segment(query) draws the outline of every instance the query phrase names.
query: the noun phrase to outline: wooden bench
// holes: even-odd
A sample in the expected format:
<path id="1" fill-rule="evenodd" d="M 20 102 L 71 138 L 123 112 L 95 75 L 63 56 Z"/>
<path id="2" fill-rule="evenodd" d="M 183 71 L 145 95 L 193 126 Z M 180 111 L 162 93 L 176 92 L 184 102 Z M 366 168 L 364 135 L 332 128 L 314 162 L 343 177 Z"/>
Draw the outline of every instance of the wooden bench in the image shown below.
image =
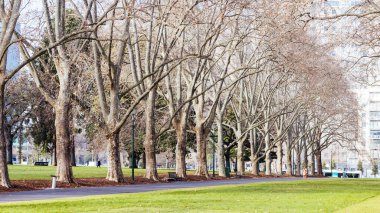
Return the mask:
<path id="1" fill-rule="evenodd" d="M 34 162 L 34 166 L 48 166 L 49 163 L 47 162 Z"/>
<path id="2" fill-rule="evenodd" d="M 175 181 L 182 180 L 182 178 L 178 177 L 175 172 L 168 172 L 168 177 L 165 179 L 168 181 Z"/>

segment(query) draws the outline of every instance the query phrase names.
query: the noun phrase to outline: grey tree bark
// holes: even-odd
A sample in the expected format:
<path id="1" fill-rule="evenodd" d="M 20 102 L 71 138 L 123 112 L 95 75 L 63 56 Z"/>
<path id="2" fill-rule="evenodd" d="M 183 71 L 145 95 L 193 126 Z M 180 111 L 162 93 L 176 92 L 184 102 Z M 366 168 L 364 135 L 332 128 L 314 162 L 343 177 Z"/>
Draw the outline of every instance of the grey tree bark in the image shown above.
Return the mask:
<path id="1" fill-rule="evenodd" d="M 252 174 L 258 176 L 259 174 L 259 158 L 258 153 L 259 153 L 258 149 L 259 145 L 257 137 L 256 128 L 255 128 L 251 130 L 250 131 L 250 135 L 249 139 L 250 143 L 250 159 L 252 166 Z"/>
<path id="2" fill-rule="evenodd" d="M 54 135 L 53 140 L 52 155 L 52 166 L 57 166 L 57 155 L 56 144 L 56 140 Z"/>
<path id="3" fill-rule="evenodd" d="M 0 185 L 4 187 L 11 188 L 12 186 L 9 177 L 8 168 L 6 158 L 7 153 L 6 148 L 6 143 L 4 125 L 5 116 L 4 108 L 4 104 L 5 86 L 4 82 L 0 82 Z"/>
<path id="4" fill-rule="evenodd" d="M 71 137 L 71 149 L 70 154 L 71 162 L 71 166 L 76 166 L 76 162 L 75 147 L 75 140 L 74 135 L 69 136 Z"/>
<path id="5" fill-rule="evenodd" d="M 270 141 L 269 128 L 269 124 L 267 121 L 264 125 L 265 139 L 265 175 L 271 175 L 271 163 L 272 161 L 270 153 L 271 151 Z"/>
<path id="6" fill-rule="evenodd" d="M 292 151 L 290 146 L 287 141 L 286 146 L 286 151 L 285 155 L 286 161 L 286 175 L 291 176 L 292 174 L 292 156 L 291 151 Z"/>
<path id="7" fill-rule="evenodd" d="M 70 101 L 69 95 L 69 91 L 68 78 L 64 78 L 62 82 L 61 82 L 59 95 L 58 95 L 54 109 L 55 109 L 55 120 L 56 138 L 57 160 L 57 168 L 56 175 L 58 181 L 69 183 L 74 183 L 72 168 L 71 163 L 71 148 L 72 144 L 70 139 L 69 122 L 69 99 Z"/>
<path id="8" fill-rule="evenodd" d="M 296 149 L 296 157 L 295 155 L 296 159 L 296 168 L 295 175 L 297 176 L 301 176 L 301 151 Z"/>
<path id="9" fill-rule="evenodd" d="M 107 137 L 107 149 L 108 155 L 107 153 L 108 170 L 106 179 L 111 181 L 118 182 L 124 182 L 123 172 L 122 171 L 120 159 L 119 138 L 119 133 L 117 133 Z"/>
<path id="10" fill-rule="evenodd" d="M 210 178 L 207 167 L 207 163 L 206 146 L 207 141 L 206 138 L 207 137 L 205 132 L 204 130 L 204 126 L 203 124 L 199 124 L 201 125 L 195 127 L 196 138 L 197 156 L 196 154 L 197 162 L 196 175 L 203 176 L 207 177 L 205 178 Z"/>
<path id="11" fill-rule="evenodd" d="M 310 158 L 311 156 L 311 164 L 310 171 L 311 169 L 310 174 L 310 175 L 314 176 L 315 174 L 315 165 L 316 167 L 315 160 L 315 156 L 313 152 L 312 151 Z"/>
<path id="12" fill-rule="evenodd" d="M 5 138 L 6 142 L 7 156 L 7 163 L 8 165 L 12 165 L 13 163 L 13 137 L 11 131 L 11 127 L 6 127 L 7 125 L 5 124 Z"/>
<path id="13" fill-rule="evenodd" d="M 308 153 L 308 149 L 306 144 L 306 140 L 304 141 L 303 150 L 303 168 L 306 168 L 307 169 L 307 173 L 309 173 L 309 168 Z"/>
<path id="14" fill-rule="evenodd" d="M 226 175 L 225 168 L 226 170 L 225 163 L 225 154 L 223 138 L 223 127 L 222 120 L 223 119 L 220 118 L 216 119 L 217 129 L 217 136 L 218 134 L 217 143 L 217 147 L 218 165 L 218 175 L 222 177 L 226 177 Z"/>
<path id="15" fill-rule="evenodd" d="M 184 102 L 183 91 L 186 88 L 182 81 L 183 75 L 183 69 L 181 64 L 177 70 L 175 77 L 175 87 L 169 75 L 165 78 L 165 82 L 167 91 L 166 94 L 169 101 L 169 111 L 172 118 L 172 125 L 174 128 L 176 135 L 176 140 L 177 140 L 175 153 L 176 165 L 176 173 L 178 177 L 187 178 L 186 169 L 186 151 L 187 131 L 186 133 L 188 117 L 191 106 L 191 102 Z M 192 79 L 190 85 L 187 85 L 186 94 L 186 98 L 190 99 L 194 93 L 195 81 L 196 80 Z M 183 49 L 181 49 L 181 57 L 183 57 Z M 173 85 L 176 89 L 172 89 Z M 181 44 L 184 45 L 184 42 Z"/>
<path id="16" fill-rule="evenodd" d="M 277 143 L 276 157 L 277 155 L 276 163 L 276 167 L 277 175 L 282 176 L 282 166 L 283 154 L 283 150 L 282 148 L 283 144 L 281 140 Z"/>
<path id="17" fill-rule="evenodd" d="M 157 92 L 156 89 L 152 89 L 149 93 L 148 97 L 146 101 L 145 117 L 146 121 L 145 138 L 144 144 L 146 161 L 146 178 L 151 179 L 157 181 L 159 180 L 156 165 L 156 161 L 155 142 L 156 138 L 155 129 L 155 101 Z"/>
<path id="18" fill-rule="evenodd" d="M 7 164 L 7 153 L 6 149 L 7 147 L 5 135 L 5 95 L 5 87 L 7 82 L 19 69 L 12 70 L 12 71 L 7 73 L 6 69 L 8 48 L 12 42 L 12 37 L 14 33 L 16 25 L 18 21 L 22 0 L 15 0 L 10 2 L 7 8 L 4 1 L 0 1 L 0 20 L 1 24 L 0 57 L 1 58 L 0 65 L 0 185 L 8 188 L 12 187 L 9 177 L 8 169 Z"/>
<path id="19" fill-rule="evenodd" d="M 176 133 L 177 140 L 175 157 L 176 159 L 176 173 L 178 177 L 186 178 L 187 177 L 186 170 L 186 141 L 187 139 L 186 134 L 187 134 L 186 130 L 186 126 L 187 116 L 183 115 L 182 115 L 180 120 L 178 124 L 177 123 L 173 125 L 175 129 Z"/>

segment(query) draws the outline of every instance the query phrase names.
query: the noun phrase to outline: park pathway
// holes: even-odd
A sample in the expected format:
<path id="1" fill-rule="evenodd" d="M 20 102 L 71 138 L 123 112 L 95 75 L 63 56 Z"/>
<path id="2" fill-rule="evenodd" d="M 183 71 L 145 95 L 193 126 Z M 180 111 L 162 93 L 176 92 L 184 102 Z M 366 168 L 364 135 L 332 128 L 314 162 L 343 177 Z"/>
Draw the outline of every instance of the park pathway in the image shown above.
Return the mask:
<path id="1" fill-rule="evenodd" d="M 239 184 L 256 183 L 266 182 L 281 181 L 290 181 L 299 180 L 302 178 L 263 178 L 259 179 L 245 178 L 243 179 L 215 180 L 210 181 L 188 182 L 173 182 L 167 183 L 147 184 L 125 185 L 120 186 L 98 187 L 67 188 L 57 189 L 50 189 L 29 191 L 13 192 L 0 193 L 0 203 L 5 203 L 19 201 L 24 201 L 43 200 L 60 198 L 79 197 L 95 195 L 105 195 L 109 194 L 130 193 L 134 193 L 154 191 L 160 190 L 179 189 L 193 188 L 197 187 L 218 186 Z"/>

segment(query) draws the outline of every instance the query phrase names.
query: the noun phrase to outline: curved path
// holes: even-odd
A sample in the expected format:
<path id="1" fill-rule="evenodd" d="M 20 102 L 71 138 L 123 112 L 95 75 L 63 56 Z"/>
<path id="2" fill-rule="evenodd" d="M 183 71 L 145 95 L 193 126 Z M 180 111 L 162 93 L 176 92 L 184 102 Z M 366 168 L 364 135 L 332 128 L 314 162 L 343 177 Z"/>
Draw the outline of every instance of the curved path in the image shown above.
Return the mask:
<path id="1" fill-rule="evenodd" d="M 133 193 L 153 191 L 161 190 L 176 189 L 180 189 L 200 187 L 214 186 L 231 185 L 237 184 L 258 183 L 263 182 L 284 181 L 288 181 L 301 180 L 301 178 L 264 178 L 258 179 L 245 178 L 241 179 L 217 180 L 206 181 L 192 182 L 174 182 L 168 183 L 146 184 L 126 185 L 120 186 L 98 187 L 67 188 L 63 189 L 50 189 L 29 191 L 13 192 L 0 193 L 0 203 L 3 203 L 19 201 L 24 201 L 43 200 L 59 198 L 78 197 L 94 195 L 104 195 L 108 194 L 129 193 Z"/>

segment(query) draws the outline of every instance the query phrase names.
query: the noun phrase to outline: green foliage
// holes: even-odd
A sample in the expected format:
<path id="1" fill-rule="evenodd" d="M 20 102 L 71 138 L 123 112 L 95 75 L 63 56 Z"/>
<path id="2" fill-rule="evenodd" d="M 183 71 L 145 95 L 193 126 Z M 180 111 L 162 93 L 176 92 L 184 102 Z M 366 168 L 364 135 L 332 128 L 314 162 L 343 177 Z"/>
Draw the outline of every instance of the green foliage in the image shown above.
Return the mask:
<path id="1" fill-rule="evenodd" d="M 75 11 L 71 9 L 67 9 L 66 11 L 65 22 L 65 34 L 70 34 L 76 31 L 80 28 L 81 24 L 81 18 L 76 16 L 76 15 Z M 43 67 L 43 66 L 40 62 L 36 61 L 37 70 L 39 70 L 45 73 L 48 73 L 53 75 L 57 73 L 54 63 L 49 53 L 44 53 L 40 58 L 47 66 L 48 67 Z M 46 47 L 50 45 L 49 37 L 48 36 L 48 32 L 45 32 L 45 34 L 41 39 L 40 49 L 42 49 L 42 47 Z M 53 31 L 55 26 L 56 25 L 53 25 Z M 46 71 L 45 68 L 49 68 Z"/>
<path id="2" fill-rule="evenodd" d="M 30 127 L 29 133 L 33 139 L 33 142 L 35 146 L 39 147 L 42 151 L 43 153 L 47 153 L 52 151 L 53 144 L 55 141 L 55 133 L 54 118 L 54 114 L 52 109 L 51 106 L 46 103 L 42 103 L 36 110 L 32 116 L 31 120 L 32 120 L 31 129 Z"/>
<path id="3" fill-rule="evenodd" d="M 139 164 L 140 159 L 141 160 L 143 156 L 144 150 L 143 142 L 145 138 L 145 133 L 144 135 L 143 131 L 139 131 L 139 129 L 135 129 L 134 149 L 135 156 L 136 162 L 136 166 L 140 165 Z M 121 134 L 123 140 L 121 141 L 124 145 L 125 150 L 127 151 L 128 155 L 132 156 L 132 140 L 131 136 L 132 132 L 132 128 L 125 129 L 126 131 Z M 127 137 L 123 137 L 126 133 L 129 136 Z"/>
<path id="4" fill-rule="evenodd" d="M 175 155 L 176 142 L 176 138 L 174 130 L 170 132 L 166 132 L 162 134 L 159 138 L 156 148 L 157 153 L 168 151 L 169 151 Z"/>
<path id="5" fill-rule="evenodd" d="M 98 125 L 94 123 L 87 123 L 87 125 L 85 127 L 85 132 L 87 137 L 91 142 L 95 136 L 96 136 L 97 132 Z"/>
<path id="6" fill-rule="evenodd" d="M 81 24 L 81 20 L 80 17 L 77 17 L 74 10 L 70 9 L 67 9 L 66 12 L 65 28 L 65 32 L 66 34 L 70 34 L 76 31 L 80 28 Z"/>
<path id="7" fill-rule="evenodd" d="M 187 133 L 186 141 L 187 153 L 188 154 L 190 153 L 190 149 L 196 150 L 196 135 L 191 133 Z"/>

